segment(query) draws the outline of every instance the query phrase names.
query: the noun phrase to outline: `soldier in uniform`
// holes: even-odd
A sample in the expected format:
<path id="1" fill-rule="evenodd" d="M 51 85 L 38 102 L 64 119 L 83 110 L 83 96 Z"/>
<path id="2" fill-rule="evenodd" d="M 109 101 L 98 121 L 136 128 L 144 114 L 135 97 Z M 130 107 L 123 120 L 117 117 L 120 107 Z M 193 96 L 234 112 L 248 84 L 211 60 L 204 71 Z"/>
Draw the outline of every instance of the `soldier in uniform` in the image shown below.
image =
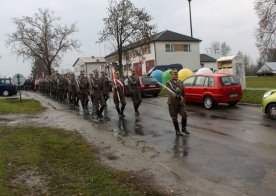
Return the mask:
<path id="1" fill-rule="evenodd" d="M 124 109 L 126 105 L 125 97 L 124 92 L 124 87 L 123 83 L 120 79 L 120 74 L 119 72 L 115 72 L 115 78 L 113 82 L 113 97 L 114 103 L 116 107 L 116 109 L 120 117 L 124 117 Z M 120 102 L 121 104 L 121 109 L 120 106 Z"/>
<path id="2" fill-rule="evenodd" d="M 101 71 L 101 77 L 103 88 L 103 95 L 106 103 L 109 98 L 109 82 L 108 77 L 107 77 L 105 72 L 103 71 Z"/>
<path id="3" fill-rule="evenodd" d="M 171 80 L 168 81 L 166 85 L 168 89 L 168 102 L 167 100 L 170 115 L 172 119 L 176 131 L 176 135 L 181 136 L 182 136 L 184 132 L 186 134 L 190 134 L 187 130 L 186 128 L 187 124 L 187 115 L 185 101 L 183 86 L 182 82 L 178 80 L 178 74 L 177 70 L 170 71 L 171 75 Z M 181 121 L 182 127 L 182 132 L 180 132 L 178 121 L 178 114 L 182 117 Z"/>
<path id="4" fill-rule="evenodd" d="M 88 110 L 87 106 L 88 104 L 88 97 L 89 85 L 87 77 L 85 77 L 83 73 L 80 74 L 79 85 L 80 91 L 79 95 L 79 99 L 81 100 L 82 105 L 85 110 Z"/>
<path id="5" fill-rule="evenodd" d="M 131 70 L 131 76 L 129 76 L 127 82 L 128 80 L 128 86 L 130 94 L 132 98 L 134 108 L 136 116 L 137 115 L 139 115 L 139 113 L 138 109 L 142 101 L 140 89 L 140 81 L 138 77 L 136 75 L 136 71 L 134 67 Z"/>
<path id="6" fill-rule="evenodd" d="M 103 88 L 102 81 L 99 77 L 99 74 L 97 69 L 96 68 L 93 72 L 93 78 L 91 80 L 93 96 L 93 101 L 92 101 L 96 111 L 99 118 L 103 118 L 103 117 L 102 113 L 105 107 L 106 107 L 106 103 L 104 99 L 103 92 Z"/>

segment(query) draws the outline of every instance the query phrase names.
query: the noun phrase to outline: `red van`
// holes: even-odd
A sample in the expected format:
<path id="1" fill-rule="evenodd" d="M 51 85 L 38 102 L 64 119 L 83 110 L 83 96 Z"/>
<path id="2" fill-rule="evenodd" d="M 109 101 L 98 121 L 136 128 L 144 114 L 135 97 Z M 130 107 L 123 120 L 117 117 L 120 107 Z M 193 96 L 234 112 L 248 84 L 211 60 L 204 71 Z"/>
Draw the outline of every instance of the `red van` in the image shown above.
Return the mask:
<path id="1" fill-rule="evenodd" d="M 243 93 L 241 85 L 237 78 L 233 75 L 223 74 L 197 74 L 192 76 L 185 79 L 183 83 L 185 92 L 186 102 L 194 102 L 203 103 L 205 108 L 211 109 L 219 103 L 227 103 L 230 105 L 235 105 L 242 99 Z"/>

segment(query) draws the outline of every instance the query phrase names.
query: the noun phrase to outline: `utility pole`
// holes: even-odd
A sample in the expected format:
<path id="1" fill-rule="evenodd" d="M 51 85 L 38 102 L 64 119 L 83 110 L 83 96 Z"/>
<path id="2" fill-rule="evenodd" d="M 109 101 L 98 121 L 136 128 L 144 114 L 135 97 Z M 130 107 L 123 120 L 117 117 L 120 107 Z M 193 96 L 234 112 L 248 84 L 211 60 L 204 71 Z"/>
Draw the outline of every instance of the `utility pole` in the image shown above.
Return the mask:
<path id="1" fill-rule="evenodd" d="M 191 0 L 188 0 L 189 4 L 189 9 L 190 21 L 190 25 L 191 37 L 193 37 L 192 25 L 191 12 Z"/>

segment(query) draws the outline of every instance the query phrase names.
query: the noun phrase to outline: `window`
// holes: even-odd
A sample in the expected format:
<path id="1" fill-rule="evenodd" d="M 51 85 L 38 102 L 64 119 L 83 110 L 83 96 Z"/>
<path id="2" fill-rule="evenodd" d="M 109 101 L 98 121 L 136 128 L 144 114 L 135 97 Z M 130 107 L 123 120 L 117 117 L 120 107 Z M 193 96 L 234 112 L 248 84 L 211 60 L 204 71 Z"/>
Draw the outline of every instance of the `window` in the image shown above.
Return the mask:
<path id="1" fill-rule="evenodd" d="M 184 52 L 191 52 L 191 49 L 190 44 L 183 44 Z"/>
<path id="2" fill-rule="evenodd" d="M 151 54 L 151 47 L 149 45 L 147 48 L 147 54 Z"/>
<path id="3" fill-rule="evenodd" d="M 166 52 L 191 52 L 191 49 L 190 44 L 166 44 L 165 46 Z"/>
<path id="4" fill-rule="evenodd" d="M 173 52 L 174 50 L 173 45 L 171 44 L 166 44 L 165 47 L 165 51 L 168 52 Z"/>
<path id="5" fill-rule="evenodd" d="M 235 76 L 224 76 L 226 77 L 221 77 L 221 82 L 223 87 L 224 86 L 235 85 L 240 84 L 238 80 Z"/>
<path id="6" fill-rule="evenodd" d="M 195 86 L 204 86 L 204 84 L 206 77 L 202 76 L 198 76 L 196 79 L 195 84 Z"/>
<path id="7" fill-rule="evenodd" d="M 215 86 L 215 81 L 213 77 L 208 77 L 205 81 L 204 86 Z"/>
<path id="8" fill-rule="evenodd" d="M 195 77 L 189 77 L 191 78 L 186 78 L 188 79 L 184 80 L 183 85 L 186 86 L 192 86 L 194 82 Z"/>

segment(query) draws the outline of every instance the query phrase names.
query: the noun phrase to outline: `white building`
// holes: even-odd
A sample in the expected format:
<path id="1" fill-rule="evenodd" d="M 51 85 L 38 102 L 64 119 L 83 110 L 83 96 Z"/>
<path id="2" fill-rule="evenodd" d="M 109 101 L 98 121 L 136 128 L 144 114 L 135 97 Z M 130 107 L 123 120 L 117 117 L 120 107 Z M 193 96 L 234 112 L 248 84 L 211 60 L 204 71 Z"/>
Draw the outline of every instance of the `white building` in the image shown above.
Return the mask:
<path id="1" fill-rule="evenodd" d="M 84 73 L 86 77 L 88 75 L 86 74 L 92 73 L 93 70 L 98 69 L 100 71 L 101 69 L 105 69 L 106 62 L 104 57 L 96 57 L 92 56 L 90 57 L 79 57 L 75 62 L 73 65 L 75 75 L 80 75 L 80 73 Z"/>
<path id="2" fill-rule="evenodd" d="M 155 65 L 181 64 L 184 68 L 188 68 L 192 70 L 199 69 L 200 67 L 200 52 L 199 45 L 201 40 L 188 36 L 170 31 L 167 30 L 160 33 L 158 33 L 152 36 L 149 41 L 145 42 L 139 41 L 135 43 L 125 46 L 123 50 L 123 65 L 127 64 L 135 67 L 138 75 L 142 75 L 146 73 Z M 117 52 L 116 51 L 104 57 L 108 64 L 118 62 Z"/>
<path id="3" fill-rule="evenodd" d="M 243 89 L 247 88 L 246 87 L 245 68 L 244 62 L 242 57 L 239 55 L 235 55 L 231 56 L 227 56 L 221 57 L 218 59 L 217 58 L 218 71 L 216 72 L 221 73 L 223 73 L 236 75 L 241 84 Z"/>
<path id="4" fill-rule="evenodd" d="M 276 62 L 265 62 L 256 73 L 258 75 L 276 75 Z"/>

